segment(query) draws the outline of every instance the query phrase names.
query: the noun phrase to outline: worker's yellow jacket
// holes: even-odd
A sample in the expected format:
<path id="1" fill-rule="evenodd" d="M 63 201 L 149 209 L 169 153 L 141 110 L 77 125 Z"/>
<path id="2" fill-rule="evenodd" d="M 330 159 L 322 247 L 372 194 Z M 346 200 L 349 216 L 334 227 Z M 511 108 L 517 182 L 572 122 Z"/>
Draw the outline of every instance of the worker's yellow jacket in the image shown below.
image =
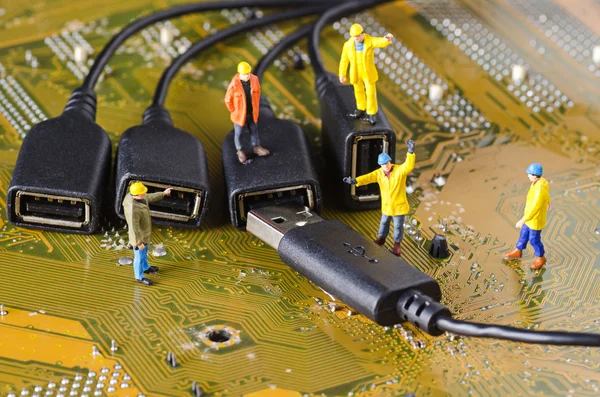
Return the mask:
<path id="1" fill-rule="evenodd" d="M 534 183 L 530 187 L 527 195 L 526 204 L 523 217 L 527 226 L 533 230 L 542 230 L 546 225 L 548 204 L 550 203 L 549 183 L 545 178 L 541 177 Z"/>
<path id="2" fill-rule="evenodd" d="M 364 65 L 367 80 L 370 84 L 375 83 L 378 79 L 378 74 L 375 66 L 374 55 L 374 48 L 383 48 L 392 43 L 384 38 L 375 37 L 365 34 L 364 37 L 364 50 L 360 52 L 356 52 L 354 40 L 352 37 L 344 43 L 339 68 L 339 76 L 346 76 L 347 74 L 348 66 L 350 66 L 349 81 L 352 84 L 356 84 L 359 78 L 359 73 L 357 69 L 357 64 L 356 60 L 357 56 L 364 56 L 362 64 Z"/>
<path id="3" fill-rule="evenodd" d="M 415 153 L 408 153 L 404 164 L 394 164 L 389 178 L 386 177 L 382 169 L 380 168 L 370 173 L 360 176 L 356 178 L 356 186 L 366 185 L 372 183 L 377 182 L 380 186 L 382 206 L 382 213 L 389 216 L 398 216 L 407 214 L 410 209 L 406 195 L 406 176 L 414 169 L 415 163 Z"/>

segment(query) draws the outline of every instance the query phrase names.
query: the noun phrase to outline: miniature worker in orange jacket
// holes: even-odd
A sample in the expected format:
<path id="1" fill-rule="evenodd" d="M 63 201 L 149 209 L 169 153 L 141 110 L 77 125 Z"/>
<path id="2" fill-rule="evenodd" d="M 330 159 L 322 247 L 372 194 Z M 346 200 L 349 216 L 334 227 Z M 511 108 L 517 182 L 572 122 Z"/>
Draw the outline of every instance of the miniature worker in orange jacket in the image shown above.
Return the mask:
<path id="1" fill-rule="evenodd" d="M 401 242 L 403 238 L 405 216 L 410 210 L 406 194 L 406 179 L 408 174 L 413 170 L 415 165 L 414 142 L 410 139 L 407 143 L 408 152 L 404 164 L 392 164 L 390 156 L 385 152 L 380 154 L 378 158 L 378 164 L 382 167 L 368 174 L 360 176 L 355 179 L 350 177 L 343 178 L 344 183 L 355 184 L 359 186 L 377 182 L 379 184 L 381 196 L 382 214 L 378 236 L 374 242 L 380 246 L 384 245 L 389 229 L 392 217 L 394 221 L 394 247 L 392 252 L 397 256 L 401 256 Z"/>
<path id="2" fill-rule="evenodd" d="M 261 146 L 259 140 L 257 123 L 259 115 L 259 107 L 261 90 L 259 81 L 257 76 L 251 73 L 251 66 L 246 62 L 240 62 L 237 69 L 238 73 L 233 78 L 228 87 L 225 98 L 225 104 L 231 113 L 230 117 L 234 125 L 234 140 L 239 162 L 246 165 L 248 159 L 242 147 L 241 135 L 245 127 L 248 129 L 250 141 L 254 153 L 259 156 L 267 156 L 271 153 Z"/>
<path id="3" fill-rule="evenodd" d="M 356 102 L 356 110 L 350 116 L 357 119 L 363 117 L 366 109 L 367 119 L 372 126 L 376 123 L 375 116 L 378 110 L 376 91 L 376 82 L 378 79 L 378 74 L 375 66 L 374 53 L 374 48 L 383 48 L 392 43 L 393 35 L 388 33 L 383 38 L 375 37 L 365 34 L 362 25 L 354 23 L 350 29 L 350 34 L 351 38 L 344 44 L 339 67 L 339 78 L 342 85 L 348 81 L 346 77 L 349 65 L 350 82 L 354 87 L 354 91 Z"/>
<path id="4" fill-rule="evenodd" d="M 541 234 L 542 230 L 546 225 L 547 215 L 547 211 L 550 207 L 550 191 L 548 181 L 542 177 L 543 169 L 541 164 L 537 163 L 532 163 L 526 170 L 529 179 L 532 183 L 527 194 L 526 203 L 523 217 L 516 224 L 516 228 L 521 230 L 519 238 L 513 250 L 504 254 L 503 257 L 507 260 L 514 260 L 522 258 L 522 250 L 526 248 L 528 242 L 532 245 L 536 258 L 531 265 L 532 269 L 536 270 L 540 269 L 546 264 L 545 249 L 541 241 Z"/>

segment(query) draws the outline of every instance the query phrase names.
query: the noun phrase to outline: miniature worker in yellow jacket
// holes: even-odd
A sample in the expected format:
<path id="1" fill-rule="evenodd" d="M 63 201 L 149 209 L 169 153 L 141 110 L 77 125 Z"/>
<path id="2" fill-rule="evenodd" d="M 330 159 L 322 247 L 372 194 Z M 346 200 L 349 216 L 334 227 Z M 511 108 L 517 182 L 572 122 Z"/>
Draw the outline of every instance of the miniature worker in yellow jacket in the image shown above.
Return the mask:
<path id="1" fill-rule="evenodd" d="M 359 24 L 353 24 L 350 29 L 350 34 L 351 38 L 344 44 L 339 67 L 339 79 L 342 84 L 347 83 L 347 74 L 349 65 L 349 81 L 354 87 L 354 91 L 356 102 L 356 110 L 350 116 L 357 119 L 363 117 L 366 109 L 367 119 L 372 126 L 376 123 L 375 116 L 378 110 L 376 91 L 376 82 L 378 79 L 378 74 L 375 66 L 374 53 L 374 48 L 383 48 L 391 44 L 393 37 L 389 32 L 383 38 L 377 37 L 372 37 L 364 32 L 363 27 Z"/>
<path id="2" fill-rule="evenodd" d="M 346 177 L 342 179 L 346 183 L 360 186 L 378 182 L 380 189 L 382 208 L 382 215 L 377 239 L 373 241 L 380 246 L 385 244 L 392 218 L 394 221 L 394 247 L 392 252 L 397 256 L 401 256 L 401 242 L 403 238 L 405 216 L 410 210 L 406 194 L 406 179 L 408 174 L 413 170 L 415 165 L 414 142 L 410 139 L 407 143 L 408 152 L 404 164 L 392 164 L 390 156 L 386 153 L 381 153 L 378 158 L 378 163 L 382 168 L 356 178 Z"/>
<path id="3" fill-rule="evenodd" d="M 530 267 L 536 270 L 540 269 L 546 264 L 545 251 L 544 246 L 541 241 L 541 231 L 546 225 L 547 215 L 547 211 L 550 207 L 550 191 L 548 181 L 542 177 L 543 169 L 540 163 L 532 163 L 526 170 L 529 179 L 532 183 L 527 194 L 526 204 L 523 217 L 516 224 L 516 228 L 521 230 L 519 239 L 516 244 L 513 250 L 504 254 L 504 259 L 511 260 L 522 258 L 522 250 L 526 248 L 528 242 L 532 245 L 536 258 Z"/>

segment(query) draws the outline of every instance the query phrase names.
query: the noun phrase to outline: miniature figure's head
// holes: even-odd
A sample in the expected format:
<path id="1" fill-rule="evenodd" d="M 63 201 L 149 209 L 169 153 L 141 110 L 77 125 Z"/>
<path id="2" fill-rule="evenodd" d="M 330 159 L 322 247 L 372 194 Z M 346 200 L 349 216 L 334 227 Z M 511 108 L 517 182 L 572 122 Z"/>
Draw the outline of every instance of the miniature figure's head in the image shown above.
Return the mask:
<path id="1" fill-rule="evenodd" d="M 251 67 L 247 62 L 241 61 L 238 65 L 237 71 L 238 71 L 239 76 L 240 80 L 246 82 L 250 79 Z"/>
<path id="2" fill-rule="evenodd" d="M 528 175 L 528 177 L 531 182 L 535 182 L 536 181 L 541 177 L 543 173 L 543 169 L 541 164 L 537 163 L 533 163 L 528 166 L 526 171 Z"/>
<path id="3" fill-rule="evenodd" d="M 351 26 L 350 31 L 350 36 L 353 37 L 355 43 L 362 43 L 364 40 L 364 31 L 363 27 L 359 24 L 356 23 Z"/>
<path id="4" fill-rule="evenodd" d="M 385 172 L 390 172 L 391 168 L 392 168 L 391 157 L 386 153 L 384 152 L 378 155 L 378 163 Z"/>
<path id="5" fill-rule="evenodd" d="M 136 199 L 144 199 L 146 193 L 148 189 L 147 188 L 143 183 L 139 182 L 134 182 L 136 183 L 131 184 L 129 190 L 130 194 Z"/>

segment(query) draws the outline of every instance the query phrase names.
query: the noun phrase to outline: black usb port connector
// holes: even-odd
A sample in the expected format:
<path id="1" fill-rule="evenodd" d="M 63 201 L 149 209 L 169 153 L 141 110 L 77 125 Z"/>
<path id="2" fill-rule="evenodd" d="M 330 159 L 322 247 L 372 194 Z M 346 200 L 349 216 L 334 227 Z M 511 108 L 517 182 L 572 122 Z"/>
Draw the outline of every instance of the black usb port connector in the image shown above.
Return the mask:
<path id="1" fill-rule="evenodd" d="M 17 191 L 14 200 L 15 213 L 16 217 L 24 222 L 41 225 L 53 225 L 68 228 L 82 228 L 89 224 L 91 219 L 90 203 L 89 200 L 72 197 L 59 196 L 23 191 Z"/>
<path id="2" fill-rule="evenodd" d="M 209 188 L 206 154 L 200 141 L 189 133 L 174 127 L 167 111 L 161 107 L 156 105 L 151 107 L 144 113 L 144 124 L 132 127 L 123 133 L 120 139 L 115 166 L 116 174 L 115 180 L 116 186 L 115 210 L 120 217 L 124 218 L 122 202 L 132 183 L 139 181 L 148 187 L 148 193 L 162 191 L 167 188 L 172 188 L 171 195 L 149 205 L 153 223 L 166 226 L 192 228 L 200 226 L 208 208 Z"/>
<path id="3" fill-rule="evenodd" d="M 238 160 L 232 131 L 226 136 L 222 146 L 223 164 L 231 221 L 238 229 L 244 230 L 247 222 L 247 213 L 251 210 L 267 206 L 280 205 L 302 205 L 319 212 L 321 208 L 321 191 L 317 176 L 312 163 L 309 145 L 306 136 L 300 127 L 293 122 L 275 117 L 266 99 L 261 97 L 260 117 L 258 125 L 261 144 L 272 152 L 269 156 L 254 158 L 250 164 L 241 164 Z"/>
<path id="4" fill-rule="evenodd" d="M 92 91 L 77 90 L 71 96 L 63 113 L 58 117 L 39 123 L 30 130 L 23 141 L 7 194 L 7 213 L 9 221 L 17 226 L 54 231 L 74 233 L 92 233 L 99 227 L 101 211 L 104 201 L 110 167 L 111 144 L 106 133 L 95 121 L 96 101 L 95 95 Z"/>
<path id="5" fill-rule="evenodd" d="M 328 182 L 335 191 L 341 192 L 341 200 L 344 206 L 351 209 L 372 209 L 379 208 L 381 204 L 379 186 L 374 184 L 358 187 L 351 185 L 343 184 L 342 179 L 347 176 L 354 178 L 372 171 L 378 168 L 377 159 L 380 153 L 387 152 L 394 163 L 395 155 L 396 136 L 382 108 L 377 112 L 377 122 L 373 127 L 366 120 L 356 120 L 348 116 L 355 110 L 353 87 L 349 85 L 341 85 L 334 75 L 329 74 L 317 80 L 316 86 L 321 108 L 323 153 L 330 171 L 327 175 L 331 178 Z"/>

